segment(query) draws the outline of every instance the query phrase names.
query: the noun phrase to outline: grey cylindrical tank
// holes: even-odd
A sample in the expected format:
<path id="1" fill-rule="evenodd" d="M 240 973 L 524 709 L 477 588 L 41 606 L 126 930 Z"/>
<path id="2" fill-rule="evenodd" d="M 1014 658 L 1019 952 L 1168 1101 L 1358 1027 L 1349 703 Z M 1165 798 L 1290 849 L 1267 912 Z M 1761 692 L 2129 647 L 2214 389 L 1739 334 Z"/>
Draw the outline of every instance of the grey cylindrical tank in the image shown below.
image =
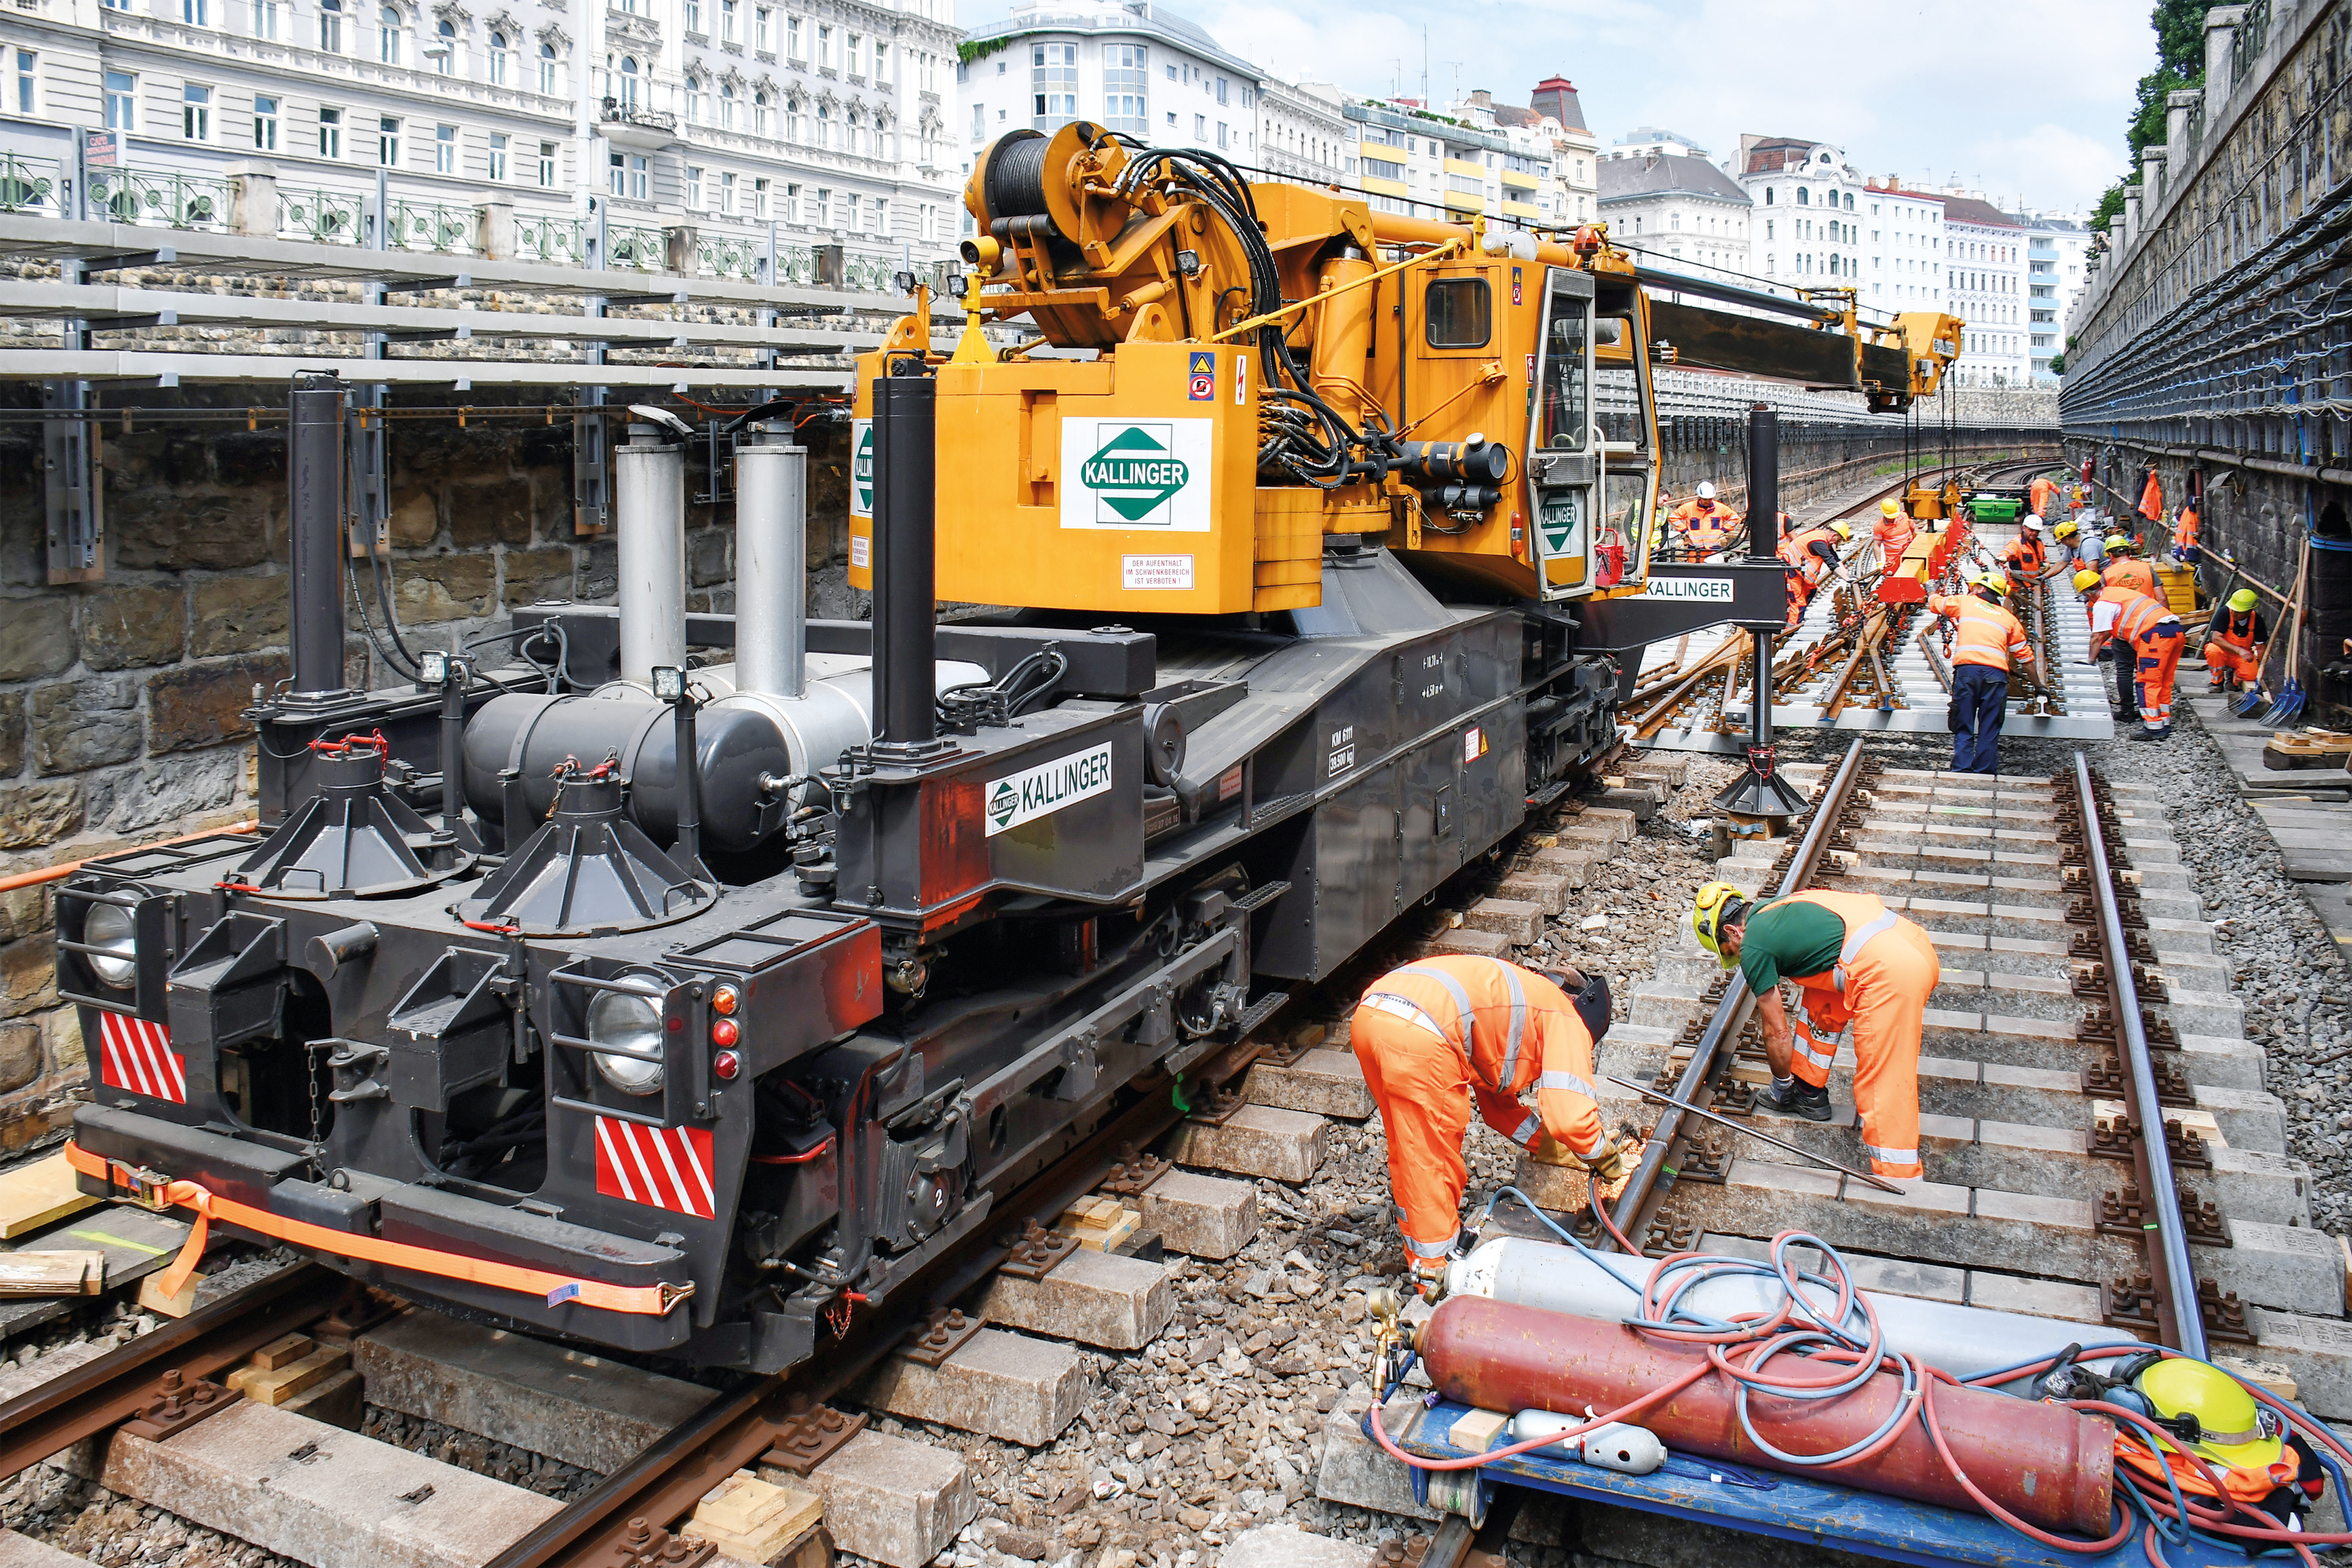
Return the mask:
<path id="1" fill-rule="evenodd" d="M 624 680 L 648 681 L 656 667 L 683 668 L 687 663 L 683 447 L 656 439 L 654 426 L 631 426 L 632 440 L 614 450 L 620 673 Z"/>
<path id="2" fill-rule="evenodd" d="M 792 773 L 806 774 L 836 763 L 843 749 L 866 745 L 874 738 L 871 663 L 860 657 L 808 655 L 803 696 L 796 700 L 740 686 L 741 662 L 696 670 L 694 679 L 712 696 L 704 714 L 746 709 L 764 714 L 779 729 L 793 757 Z M 935 690 L 989 680 L 983 666 L 946 659 L 936 664 Z"/>
<path id="3" fill-rule="evenodd" d="M 677 788 L 675 726 L 671 709 L 628 687 L 617 685 L 590 696 L 503 695 L 482 706 L 467 726 L 464 784 L 469 803 L 487 821 L 502 821 L 506 806 L 499 775 L 509 767 L 519 771 L 529 812 L 535 820 L 544 816 L 555 799 L 555 771 L 569 756 L 587 766 L 616 754 L 622 774 L 631 781 L 627 814 L 644 831 L 665 845 L 676 839 Z M 791 753 L 773 719 L 751 707 L 711 707 L 698 715 L 696 742 L 700 770 L 700 828 L 705 846 L 732 852 L 752 847 L 781 821 L 781 814 L 762 808 L 762 776 L 782 777 L 793 771 Z"/>
<path id="4" fill-rule="evenodd" d="M 777 437 L 740 441 L 736 449 L 737 496 L 736 678 L 741 689 L 796 700 L 803 695 L 806 594 L 805 503 L 806 449 Z"/>
<path id="5" fill-rule="evenodd" d="M 1878 1315 L 1888 1350 L 1910 1353 L 1959 1378 L 2053 1355 L 2074 1342 L 2084 1346 L 2092 1362 L 2143 1345 L 2123 1331 L 1874 1291 L 1863 1291 Z M 1632 1316 L 1640 1304 L 1639 1296 L 1594 1260 L 1570 1247 L 1512 1237 L 1485 1243 L 1449 1266 L 1447 1290 L 1609 1321 Z M 1719 1276 L 1685 1292 L 1681 1304 L 1695 1311 L 1719 1318 L 1773 1310 L 1780 1297 L 1778 1283 L 1755 1275 Z M 1658 1261 L 1610 1255 L 1607 1266 L 1636 1287 L 1645 1287 Z M 1834 1310 L 1834 1291 L 1807 1286 L 1808 1296 L 1826 1311 Z M 1806 1248 L 1800 1259 L 1810 1263 L 1815 1257 Z"/>

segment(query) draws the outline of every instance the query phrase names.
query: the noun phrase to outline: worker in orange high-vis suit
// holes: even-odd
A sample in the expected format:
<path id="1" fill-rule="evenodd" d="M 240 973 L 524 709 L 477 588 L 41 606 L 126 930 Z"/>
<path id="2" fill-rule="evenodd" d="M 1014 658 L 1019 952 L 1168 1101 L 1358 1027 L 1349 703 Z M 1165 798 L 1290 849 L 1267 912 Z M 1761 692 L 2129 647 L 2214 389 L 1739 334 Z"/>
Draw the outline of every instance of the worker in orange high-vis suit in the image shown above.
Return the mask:
<path id="1" fill-rule="evenodd" d="M 1926 603 L 1930 613 L 1955 623 L 1950 713 L 1954 730 L 1954 772 L 1995 774 L 1999 773 L 1999 741 L 2006 711 L 2009 676 L 2013 659 L 2030 669 L 2034 659 L 2023 626 L 2001 603 L 2007 584 L 1998 574 L 1986 573 L 1977 575 L 1968 595 L 1931 595 Z"/>
<path id="2" fill-rule="evenodd" d="M 2153 567 L 2147 560 L 2137 558 L 2140 545 L 2131 536 L 2114 532 L 2105 542 L 2105 563 L 2101 575 L 2107 584 L 2126 587 L 2152 598 L 2158 598 L 2160 595 Z"/>
<path id="3" fill-rule="evenodd" d="M 1898 570 L 1904 552 L 1916 536 L 1916 524 L 1896 500 L 1889 498 L 1881 501 L 1880 515 L 1873 527 L 1873 535 L 1882 551 L 1882 574 L 1892 577 Z"/>
<path id="4" fill-rule="evenodd" d="M 2045 518 L 2051 515 L 2059 497 L 2059 486 L 2045 474 L 2033 478 L 2029 487 L 2029 508 L 2033 514 Z"/>
<path id="5" fill-rule="evenodd" d="M 1623 1153 L 1605 1131 L 1593 1081 L 1595 1043 L 1608 1028 L 1610 1005 L 1606 980 L 1564 970 L 1556 978 L 1490 957 L 1444 955 L 1423 960 L 1384 974 L 1367 990 L 1350 1019 L 1350 1042 L 1381 1115 L 1388 1144 L 1391 1184 L 1412 1278 L 1426 1299 L 1442 1293 L 1445 1264 L 1460 1237 L 1460 1205 L 1468 1179 L 1461 1147 L 1474 1101 L 1483 1120 L 1542 1163 L 1583 1165 L 1602 1184 L 1623 1175 Z M 1527 1110 L 1518 1096 L 1535 1089 L 1535 1109 Z"/>
<path id="6" fill-rule="evenodd" d="M 2202 654 L 2210 674 L 2209 685 L 2211 690 L 2235 689 L 2241 685 L 2259 687 L 2269 629 L 2259 609 L 2256 593 L 2252 588 L 2241 588 L 2231 595 L 2225 605 L 2211 616 Z"/>
<path id="7" fill-rule="evenodd" d="M 2097 570 L 2087 566 L 2076 573 L 2072 580 L 2086 610 L 2091 634 L 2087 662 L 2112 661 L 2116 671 L 2116 694 L 2110 704 L 2116 719 L 2126 721 L 2137 717 L 2136 664 L 2127 643 L 2116 641 L 2115 629 L 2122 610 L 2135 600 L 2148 598 L 2133 587 L 2105 581 Z"/>
<path id="8" fill-rule="evenodd" d="M 1840 521 L 1784 533 L 1778 552 L 1779 559 L 1793 569 L 1788 584 L 1788 626 L 1794 628 L 1813 595 L 1843 564 L 1840 547 L 1851 538 L 1851 526 Z"/>
<path id="9" fill-rule="evenodd" d="M 1917 1072 L 1927 1004 L 1939 978 L 1939 964 L 1927 932 L 1867 894 L 1809 891 L 1752 904 L 1727 882 L 1714 882 L 1698 890 L 1692 919 L 1700 942 L 1727 968 L 1739 967 L 1753 994 L 1773 1084 L 1758 1100 L 1768 1109 L 1825 1122 L 1833 1115 L 1827 1089 L 1842 1034 L 1853 1026 L 1853 1089 L 1863 1146 L 1874 1174 L 1887 1178 L 1921 1178 Z M 1800 986 L 1804 1014 L 1792 1026 L 1779 993 L 1783 979 Z"/>
<path id="10" fill-rule="evenodd" d="M 2201 531 L 2201 516 L 2196 502 L 2193 499 L 2183 506 L 2174 521 L 2173 539 L 2169 552 L 2176 562 L 2193 564 L 2200 558 L 2200 541 Z"/>
<path id="11" fill-rule="evenodd" d="M 2047 568 L 2048 557 L 2043 531 L 2043 521 L 2038 514 L 2028 513 L 2021 521 L 2018 536 L 2002 551 L 2001 563 L 2008 574 L 2012 596 L 2021 593 L 2042 577 Z"/>
<path id="12" fill-rule="evenodd" d="M 1713 483 L 1702 481 L 1696 488 L 1695 499 L 1678 505 L 1668 516 L 1674 537 L 1694 560 L 1703 560 L 1724 548 L 1729 534 L 1741 521 L 1740 515 L 1719 502 Z"/>
<path id="13" fill-rule="evenodd" d="M 2142 724 L 2129 738 L 2140 742 L 2161 742 L 2171 734 L 2170 714 L 2178 664 L 2185 645 L 2185 630 L 2178 616 L 2160 601 L 2136 595 L 2120 607 L 2114 628 L 2117 659 L 2130 659 L 2135 675 L 2135 696 Z"/>

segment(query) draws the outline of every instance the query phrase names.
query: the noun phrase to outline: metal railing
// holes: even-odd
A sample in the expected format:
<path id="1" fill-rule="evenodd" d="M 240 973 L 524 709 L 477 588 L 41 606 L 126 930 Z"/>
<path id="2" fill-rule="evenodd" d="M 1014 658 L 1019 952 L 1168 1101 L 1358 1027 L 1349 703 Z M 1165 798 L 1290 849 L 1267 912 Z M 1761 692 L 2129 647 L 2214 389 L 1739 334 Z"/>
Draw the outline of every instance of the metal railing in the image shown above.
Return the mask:
<path id="1" fill-rule="evenodd" d="M 61 216 L 62 189 L 60 166 L 58 160 L 25 157 L 11 153 L 0 153 L 0 212 L 10 215 L 40 214 Z"/>
<path id="2" fill-rule="evenodd" d="M 672 111 L 653 110 L 607 98 L 602 102 L 600 118 L 604 122 L 626 124 L 664 132 L 676 131 L 678 117 Z"/>
<path id="3" fill-rule="evenodd" d="M 277 232 L 282 237 L 340 245 L 361 244 L 365 199 L 358 194 L 280 186 L 278 190 Z"/>
<path id="4" fill-rule="evenodd" d="M 230 215 L 230 185 L 227 179 L 148 169 L 120 167 L 89 170 L 88 193 L 92 211 L 116 223 L 186 229 L 225 229 Z"/>
<path id="5" fill-rule="evenodd" d="M 2272 17 L 2272 0 L 2253 0 L 2245 8 L 2231 38 L 2231 81 L 2233 85 L 2248 78 L 2267 43 Z"/>
<path id="6" fill-rule="evenodd" d="M 579 219 L 519 215 L 514 219 L 515 259 L 564 266 L 583 266 L 586 259 L 585 226 Z"/>
<path id="7" fill-rule="evenodd" d="M 719 235 L 699 237 L 697 242 L 697 267 L 698 275 L 757 282 L 762 248 L 760 244 L 747 237 Z"/>
<path id="8" fill-rule="evenodd" d="M 604 232 L 605 253 L 603 261 L 606 268 L 631 268 L 647 271 L 663 271 L 666 259 L 665 231 L 658 227 L 607 224 Z"/>
<path id="9" fill-rule="evenodd" d="M 476 249 L 477 211 L 469 205 L 396 200 L 390 203 L 389 244 L 400 248 L 446 253 L 468 253 Z"/>

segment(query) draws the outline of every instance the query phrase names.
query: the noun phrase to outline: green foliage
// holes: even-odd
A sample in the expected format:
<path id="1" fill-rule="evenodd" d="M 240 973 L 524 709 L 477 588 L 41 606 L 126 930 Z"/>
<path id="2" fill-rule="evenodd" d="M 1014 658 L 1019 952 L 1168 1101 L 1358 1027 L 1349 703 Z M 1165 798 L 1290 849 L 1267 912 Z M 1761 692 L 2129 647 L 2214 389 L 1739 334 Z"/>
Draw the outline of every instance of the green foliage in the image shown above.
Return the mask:
<path id="1" fill-rule="evenodd" d="M 2065 372 L 2065 357 L 2063 353 L 2052 356 L 2048 367 L 2052 374 L 2063 375 Z"/>
<path id="2" fill-rule="evenodd" d="M 2115 220 L 2121 213 L 2126 196 L 2138 188 L 2139 177 L 2137 173 L 2126 178 L 2117 180 L 2103 195 L 2092 216 L 2090 227 L 2095 230 L 2109 230 Z"/>
<path id="3" fill-rule="evenodd" d="M 2092 227 L 2105 228 L 2120 214 L 2127 185 L 2137 184 L 2140 156 L 2147 147 L 2164 144 L 2167 135 L 2168 100 L 2170 92 L 2201 87 L 2204 78 L 2204 23 L 2207 11 L 2229 0 L 2159 0 L 2150 14 L 2150 26 L 2157 37 L 2157 68 L 2138 79 L 2135 106 L 2126 127 L 2126 142 L 2131 163 L 2126 174 L 2105 192 L 2094 215 Z"/>
<path id="4" fill-rule="evenodd" d="M 957 52 L 961 62 L 969 65 L 1011 47 L 1024 35 L 1008 34 L 992 38 L 974 40 L 969 38 L 957 42 Z"/>

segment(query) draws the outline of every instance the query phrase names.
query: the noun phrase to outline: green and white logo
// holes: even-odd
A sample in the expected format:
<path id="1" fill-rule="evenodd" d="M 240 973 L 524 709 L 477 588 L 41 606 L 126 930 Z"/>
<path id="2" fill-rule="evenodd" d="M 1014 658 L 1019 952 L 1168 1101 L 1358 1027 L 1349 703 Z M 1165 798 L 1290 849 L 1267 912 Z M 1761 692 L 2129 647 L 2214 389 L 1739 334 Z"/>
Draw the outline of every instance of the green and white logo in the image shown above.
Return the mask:
<path id="1" fill-rule="evenodd" d="M 1206 531 L 1210 530 L 1211 451 L 1214 420 L 1204 418 L 1156 420 L 1076 418 L 1063 421 L 1061 523 L 1064 528 Z"/>
<path id="2" fill-rule="evenodd" d="M 1096 495 L 1100 503 L 1129 523 L 1141 523 L 1185 487 L 1191 477 L 1188 465 L 1171 452 L 1172 432 L 1169 425 L 1137 423 L 1117 432 L 1080 467 L 1080 482 Z"/>
<path id="3" fill-rule="evenodd" d="M 850 511 L 851 516 L 869 518 L 873 515 L 875 487 L 874 438 L 871 419 L 856 419 L 853 421 Z"/>
<path id="4" fill-rule="evenodd" d="M 1583 521 L 1583 491 L 1570 489 L 1544 497 L 1539 517 L 1542 553 L 1547 560 L 1582 555 L 1583 548 L 1580 537 Z"/>
<path id="5" fill-rule="evenodd" d="M 1028 821 L 1055 813 L 1074 803 L 1110 790 L 1112 780 L 1112 746 L 1107 742 L 1090 750 L 1067 755 L 991 783 L 986 787 L 984 837 L 992 837 Z"/>

